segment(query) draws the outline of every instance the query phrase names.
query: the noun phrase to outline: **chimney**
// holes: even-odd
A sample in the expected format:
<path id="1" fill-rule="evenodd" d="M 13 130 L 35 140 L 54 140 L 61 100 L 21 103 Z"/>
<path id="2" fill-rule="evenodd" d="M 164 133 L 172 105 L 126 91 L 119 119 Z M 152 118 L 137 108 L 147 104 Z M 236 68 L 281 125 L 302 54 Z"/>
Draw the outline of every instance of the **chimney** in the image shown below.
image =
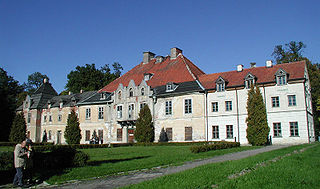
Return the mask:
<path id="1" fill-rule="evenodd" d="M 72 95 L 72 92 L 70 91 L 69 90 L 68 95 Z"/>
<path id="2" fill-rule="evenodd" d="M 149 52 L 143 52 L 143 64 L 147 64 L 153 57 L 154 59 L 155 54 L 151 52 L 147 51 Z"/>
<path id="3" fill-rule="evenodd" d="M 273 65 L 272 60 L 267 60 L 266 63 L 266 67 L 269 68 L 273 66 L 272 63 Z"/>
<path id="4" fill-rule="evenodd" d="M 182 50 L 176 47 L 172 48 L 171 49 L 171 57 L 170 55 L 171 59 L 176 59 L 179 54 L 181 53 L 182 55 Z"/>
<path id="5" fill-rule="evenodd" d="M 81 95 L 83 93 L 83 89 L 81 89 L 80 92 Z"/>
<path id="6" fill-rule="evenodd" d="M 161 63 L 164 59 L 164 57 L 162 56 L 156 56 L 156 63 Z"/>
<path id="7" fill-rule="evenodd" d="M 256 62 L 251 62 L 250 64 L 251 68 L 255 68 L 256 66 Z"/>
<path id="8" fill-rule="evenodd" d="M 49 83 L 49 79 L 48 78 L 44 78 L 43 81 L 43 83 Z"/>
<path id="9" fill-rule="evenodd" d="M 242 72 L 243 70 L 243 65 L 239 64 L 238 66 L 237 64 L 237 70 L 238 72 Z"/>

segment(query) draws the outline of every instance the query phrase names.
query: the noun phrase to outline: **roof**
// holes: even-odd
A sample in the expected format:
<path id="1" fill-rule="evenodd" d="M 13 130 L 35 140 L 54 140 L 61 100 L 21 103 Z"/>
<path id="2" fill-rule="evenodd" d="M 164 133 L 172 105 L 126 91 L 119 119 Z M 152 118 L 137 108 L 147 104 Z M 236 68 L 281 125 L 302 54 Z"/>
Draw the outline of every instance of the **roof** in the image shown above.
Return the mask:
<path id="1" fill-rule="evenodd" d="M 156 63 L 156 59 L 151 59 L 148 63 L 144 64 L 142 62 L 126 73 L 109 84 L 102 88 L 99 92 L 111 92 L 115 91 L 118 87 L 120 83 L 124 86 L 128 86 L 130 80 L 133 80 L 136 85 L 140 84 L 144 78 L 144 74 L 149 73 L 153 74 L 150 80 L 146 81 L 148 85 L 152 88 L 159 86 L 165 85 L 166 83 L 171 82 L 180 83 L 190 81 L 194 81 L 200 76 L 206 74 L 189 60 L 181 54 L 175 59 L 170 59 L 170 56 L 168 56 L 160 63 Z"/>
<path id="2" fill-rule="evenodd" d="M 51 107 L 60 107 L 60 102 L 63 102 L 63 107 L 70 107 L 75 105 L 71 103 L 73 99 L 76 100 L 76 103 L 80 102 L 84 100 L 97 93 L 97 91 L 85 91 L 87 92 L 73 94 L 69 95 L 56 96 L 48 100 L 44 106 L 43 107 L 43 108 L 47 108 L 49 102 L 51 103 Z"/>
<path id="3" fill-rule="evenodd" d="M 176 84 L 174 85 L 177 85 L 177 89 L 176 87 L 175 90 L 168 92 L 166 92 L 166 85 L 159 86 L 154 88 L 155 95 L 158 96 L 162 96 L 175 94 L 179 93 L 192 92 L 200 91 L 204 90 L 202 89 L 197 81 L 187 81 L 189 82 L 185 82 Z"/>
<path id="4" fill-rule="evenodd" d="M 200 83 L 202 84 L 205 89 L 215 89 L 216 87 L 216 80 L 221 76 L 227 83 L 226 87 L 241 86 L 245 85 L 244 84 L 244 78 L 248 75 L 246 74 L 250 73 L 256 77 L 256 82 L 258 83 L 262 83 L 275 82 L 275 75 L 277 71 L 281 68 L 290 75 L 289 76 L 288 80 L 299 79 L 305 78 L 304 77 L 304 73 L 306 64 L 305 61 L 298 61 L 300 62 L 295 62 L 273 65 L 272 67 L 268 68 L 264 66 L 262 67 L 256 67 L 252 68 L 244 69 L 240 72 L 236 71 L 223 72 L 204 75 L 201 75 L 199 78 Z"/>
<path id="5" fill-rule="evenodd" d="M 35 92 L 32 94 L 46 94 L 50 95 L 57 96 L 58 94 L 52 86 L 51 83 L 47 82 L 43 83 L 42 83 L 39 88 L 37 88 Z"/>
<path id="6" fill-rule="evenodd" d="M 88 97 L 82 100 L 77 103 L 78 105 L 95 104 L 100 104 L 109 102 L 111 99 L 112 93 L 104 93 L 105 97 L 106 98 L 101 98 L 101 93 L 95 92 L 97 93 L 95 93 Z"/>

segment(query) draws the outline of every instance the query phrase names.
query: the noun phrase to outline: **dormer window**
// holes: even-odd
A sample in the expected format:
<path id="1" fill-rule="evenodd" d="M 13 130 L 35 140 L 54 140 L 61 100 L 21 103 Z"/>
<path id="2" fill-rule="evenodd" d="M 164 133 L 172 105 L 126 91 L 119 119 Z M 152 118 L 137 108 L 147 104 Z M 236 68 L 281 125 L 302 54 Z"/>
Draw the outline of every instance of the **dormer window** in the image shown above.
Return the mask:
<path id="1" fill-rule="evenodd" d="M 103 91 L 100 95 L 100 99 L 102 100 L 106 98 L 105 92 L 104 94 Z"/>
<path id="2" fill-rule="evenodd" d="M 129 97 L 133 97 L 133 89 L 131 87 L 129 90 Z"/>
<path id="3" fill-rule="evenodd" d="M 252 85 L 253 86 L 255 83 L 255 76 L 250 73 L 249 72 L 245 78 L 245 88 L 250 89 Z"/>
<path id="4" fill-rule="evenodd" d="M 166 92 L 171 92 L 175 90 L 178 86 L 178 85 L 172 82 L 170 82 L 166 84 Z"/>
<path id="5" fill-rule="evenodd" d="M 63 102 L 60 102 L 59 107 L 59 108 L 63 108 Z"/>
<path id="6" fill-rule="evenodd" d="M 225 81 L 221 76 L 217 79 L 216 84 L 216 88 L 217 92 L 220 92 L 225 91 Z"/>
<path id="7" fill-rule="evenodd" d="M 284 70 L 280 68 L 275 75 L 276 77 L 276 81 L 277 85 L 286 85 L 287 83 L 287 75 L 288 75 Z"/>
<path id="8" fill-rule="evenodd" d="M 167 84 L 166 87 L 166 91 L 172 91 L 173 89 L 172 88 L 172 84 Z"/>
<path id="9" fill-rule="evenodd" d="M 153 74 L 151 73 L 145 73 L 144 76 L 144 80 L 147 81 L 148 81 L 152 78 Z"/>

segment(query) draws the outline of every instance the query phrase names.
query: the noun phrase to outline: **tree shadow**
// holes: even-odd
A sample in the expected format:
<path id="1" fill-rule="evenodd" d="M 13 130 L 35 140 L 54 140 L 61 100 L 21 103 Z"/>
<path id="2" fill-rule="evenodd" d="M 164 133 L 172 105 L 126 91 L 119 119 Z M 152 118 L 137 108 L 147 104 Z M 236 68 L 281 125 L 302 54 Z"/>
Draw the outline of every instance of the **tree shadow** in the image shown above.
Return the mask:
<path id="1" fill-rule="evenodd" d="M 142 159 L 152 157 L 150 156 L 139 156 L 135 157 L 120 159 L 114 159 L 104 160 L 92 161 L 88 162 L 88 165 L 86 166 L 100 166 L 101 164 L 108 163 L 116 163 L 126 161 L 128 161 Z"/>

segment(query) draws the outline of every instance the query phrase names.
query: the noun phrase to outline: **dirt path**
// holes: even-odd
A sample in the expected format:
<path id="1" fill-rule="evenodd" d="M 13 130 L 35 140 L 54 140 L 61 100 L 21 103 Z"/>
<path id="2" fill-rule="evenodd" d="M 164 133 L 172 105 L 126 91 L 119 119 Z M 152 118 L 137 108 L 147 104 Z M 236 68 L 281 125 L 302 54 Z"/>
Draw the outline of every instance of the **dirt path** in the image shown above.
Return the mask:
<path id="1" fill-rule="evenodd" d="M 267 146 L 259 149 L 237 152 L 202 160 L 199 160 L 187 162 L 180 166 L 175 166 L 153 170 L 142 171 L 127 175 L 111 176 L 110 177 L 93 180 L 85 181 L 80 181 L 75 183 L 71 183 L 57 186 L 46 186 L 46 188 L 62 188 L 67 189 L 71 188 L 84 189 L 91 188 L 89 189 L 97 188 L 95 189 L 102 188 L 116 188 L 132 184 L 136 184 L 144 181 L 153 179 L 158 177 L 175 173 L 194 168 L 203 165 L 212 163 L 216 163 L 233 160 L 237 160 L 245 158 L 256 155 L 261 153 L 283 148 L 289 147 L 285 145 L 275 145 L 273 146 Z"/>

